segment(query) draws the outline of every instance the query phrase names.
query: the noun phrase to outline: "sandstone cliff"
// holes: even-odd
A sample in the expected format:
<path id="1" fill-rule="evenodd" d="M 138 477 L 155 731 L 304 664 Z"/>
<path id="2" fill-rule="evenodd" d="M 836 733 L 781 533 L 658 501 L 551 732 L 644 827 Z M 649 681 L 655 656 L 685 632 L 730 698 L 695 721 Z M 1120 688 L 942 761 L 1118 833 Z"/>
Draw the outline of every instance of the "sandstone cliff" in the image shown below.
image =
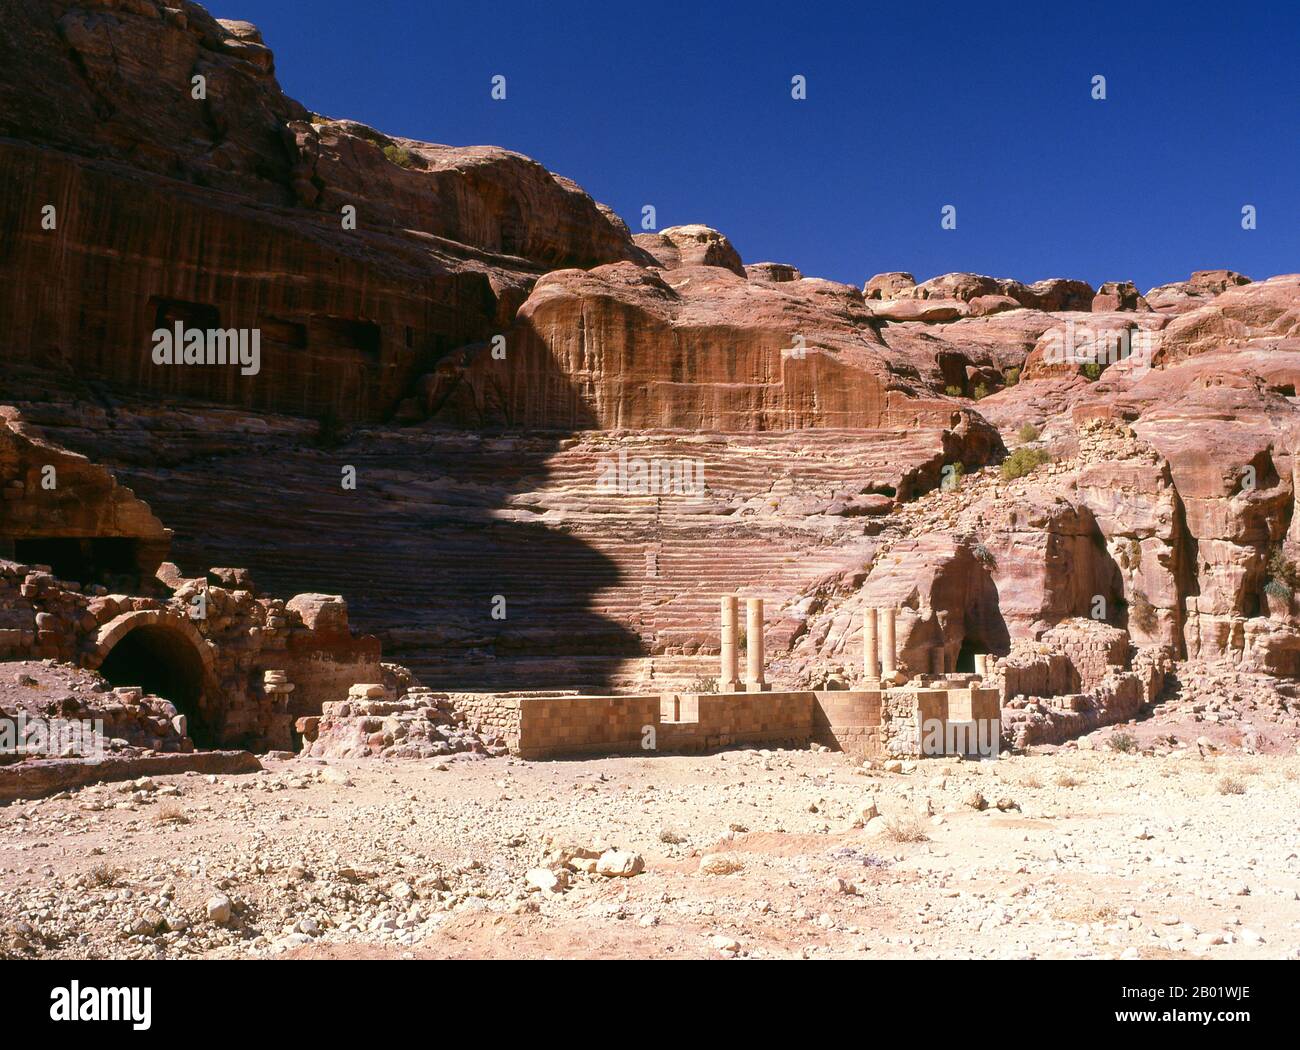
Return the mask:
<path id="1" fill-rule="evenodd" d="M 697 223 L 637 235 L 568 179 L 506 149 L 428 144 L 312 112 L 279 90 L 272 53 L 254 26 L 151 0 L 39 0 L 0 22 L 0 227 L 12 232 L 0 246 L 1 395 L 69 447 L 116 470 L 165 522 L 183 565 L 249 564 L 272 590 L 347 594 L 355 620 L 440 688 L 672 686 L 714 673 L 716 596 L 730 591 L 765 596 L 777 680 L 852 676 L 854 616 L 871 602 L 900 605 L 904 662 L 919 668 L 938 648 L 955 667 L 979 652 L 1006 653 L 1082 616 L 1182 659 L 1219 659 L 1289 675 L 1300 670 L 1294 605 L 1296 377 L 1300 370 L 1300 278 L 1205 270 L 1143 293 L 1124 278 L 1104 281 L 881 273 L 859 288 L 805 275 L 778 260 L 749 264 L 725 234 Z M 259 330 L 261 370 L 154 365 L 149 333 L 172 324 Z M 691 491 L 626 483 L 639 465 L 690 472 Z"/>

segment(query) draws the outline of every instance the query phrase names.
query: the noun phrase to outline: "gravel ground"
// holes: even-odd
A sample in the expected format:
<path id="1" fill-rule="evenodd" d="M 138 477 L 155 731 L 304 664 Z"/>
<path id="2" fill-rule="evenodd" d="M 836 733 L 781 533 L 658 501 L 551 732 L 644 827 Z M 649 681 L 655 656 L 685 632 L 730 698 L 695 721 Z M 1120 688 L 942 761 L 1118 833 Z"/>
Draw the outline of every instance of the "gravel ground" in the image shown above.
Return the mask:
<path id="1" fill-rule="evenodd" d="M 1069 748 L 984 763 L 922 760 L 900 775 L 862 766 L 842 754 L 813 751 L 732 751 L 713 755 L 530 763 L 507 758 L 422 761 L 268 759 L 263 773 L 235 777 L 183 775 L 132 784 L 109 784 L 0 809 L 0 957 L 296 957 L 1294 957 L 1300 954 L 1300 756 L 1213 750 L 1192 741 L 1165 754 L 1115 752 L 1101 733 L 1090 750 Z"/>

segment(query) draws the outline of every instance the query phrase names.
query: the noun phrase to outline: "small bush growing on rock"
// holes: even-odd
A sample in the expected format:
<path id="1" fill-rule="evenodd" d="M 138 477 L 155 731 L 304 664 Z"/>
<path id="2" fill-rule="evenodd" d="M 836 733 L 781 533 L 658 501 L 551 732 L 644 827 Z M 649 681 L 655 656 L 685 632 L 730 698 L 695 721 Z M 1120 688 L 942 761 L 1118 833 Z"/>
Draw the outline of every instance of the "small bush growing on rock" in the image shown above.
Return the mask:
<path id="1" fill-rule="evenodd" d="M 664 828 L 659 833 L 658 838 L 661 843 L 672 845 L 679 845 L 685 843 L 685 837 L 670 828 Z"/>
<path id="2" fill-rule="evenodd" d="M 393 144 L 383 147 L 383 152 L 386 158 L 391 162 L 403 168 L 411 168 L 413 164 L 412 156 L 408 150 Z"/>
<path id="3" fill-rule="evenodd" d="M 1019 381 L 1021 374 L 1021 369 L 1017 367 L 1010 367 L 1004 373 L 1004 384 L 1008 387 L 1015 386 Z"/>
<path id="4" fill-rule="evenodd" d="M 1083 375 L 1091 381 L 1096 381 L 1100 376 L 1103 370 L 1103 366 L 1097 362 L 1088 362 L 1083 365 L 1081 370 Z"/>
<path id="5" fill-rule="evenodd" d="M 1062 773 L 1055 776 L 1054 783 L 1058 786 L 1064 788 L 1070 788 L 1080 786 L 1084 781 L 1070 773 Z"/>
<path id="6" fill-rule="evenodd" d="M 1264 592 L 1270 596 L 1285 602 L 1291 601 L 1294 595 L 1293 590 L 1280 580 L 1274 579 L 1269 579 L 1264 586 Z"/>
<path id="7" fill-rule="evenodd" d="M 1152 633 L 1157 627 L 1159 622 L 1156 608 L 1150 601 L 1143 591 L 1135 589 L 1129 607 L 1129 617 L 1132 623 L 1146 633 Z"/>
<path id="8" fill-rule="evenodd" d="M 1017 434 L 1018 439 L 1023 445 L 1037 440 L 1040 435 L 1040 431 L 1034 424 L 1026 422 L 1019 427 Z"/>
<path id="9" fill-rule="evenodd" d="M 1231 776 L 1224 776 L 1219 779 L 1216 785 L 1216 789 L 1220 795 L 1240 795 L 1246 793 L 1246 787 L 1243 782 Z"/>
<path id="10" fill-rule="evenodd" d="M 1020 448 L 1007 457 L 1001 465 L 1001 472 L 1004 480 L 1011 480 L 1026 476 L 1039 466 L 1049 461 L 1051 457 L 1045 450 L 1037 448 Z"/>
<path id="11" fill-rule="evenodd" d="M 1281 548 L 1274 548 L 1269 554 L 1266 565 L 1268 580 L 1265 586 L 1266 592 L 1287 601 L 1291 599 L 1300 583 L 1300 572 L 1286 556 Z"/>
<path id="12" fill-rule="evenodd" d="M 689 693 L 716 693 L 718 690 L 718 679 L 715 677 L 697 677 L 688 684 L 685 691 Z"/>
<path id="13" fill-rule="evenodd" d="M 1114 751 L 1120 753 L 1131 753 L 1137 750 L 1137 743 L 1135 738 L 1130 734 L 1123 732 L 1118 732 L 1110 736 L 1107 742 L 1109 747 Z"/>
<path id="14" fill-rule="evenodd" d="M 965 397 L 964 392 L 960 386 L 954 384 L 950 384 L 945 387 L 945 394 L 952 397 Z"/>
<path id="15" fill-rule="evenodd" d="M 972 555 L 982 564 L 991 568 L 996 568 L 996 559 L 990 550 L 982 543 L 975 543 L 971 549 Z"/>
<path id="16" fill-rule="evenodd" d="M 973 398 L 976 400 L 980 400 L 988 396 L 990 392 L 987 386 L 981 382 L 974 387 L 973 394 Z"/>

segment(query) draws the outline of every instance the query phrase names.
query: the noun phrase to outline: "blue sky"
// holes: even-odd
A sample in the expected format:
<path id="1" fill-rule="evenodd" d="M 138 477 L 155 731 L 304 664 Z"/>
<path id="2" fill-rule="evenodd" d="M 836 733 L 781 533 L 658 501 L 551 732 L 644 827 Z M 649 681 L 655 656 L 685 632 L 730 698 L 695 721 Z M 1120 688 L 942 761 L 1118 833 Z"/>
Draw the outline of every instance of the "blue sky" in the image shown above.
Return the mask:
<path id="1" fill-rule="evenodd" d="M 388 133 L 450 144 L 495 144 L 527 154 L 576 181 L 638 229 L 643 204 L 655 205 L 660 227 L 698 221 L 725 231 L 747 261 L 793 262 L 806 273 L 859 284 L 879 270 L 910 270 L 920 279 L 959 269 L 1030 280 L 1053 276 L 1133 280 L 1142 288 L 1222 266 L 1257 277 L 1300 270 L 1300 12 L 1298 4 L 1025 5 L 822 3 L 642 3 L 356 0 L 208 0 L 213 15 L 255 22 L 274 51 L 282 87 L 314 111 L 363 121 Z M 792 101 L 789 82 L 796 73 L 807 77 L 808 99 Z M 507 100 L 492 101 L 489 81 L 496 73 L 507 77 Z M 939 229 L 944 204 L 957 207 L 957 230 Z M 1107 77 L 1107 100 L 1089 97 L 1095 73 Z M 1258 229 L 1240 228 L 1244 204 L 1256 206 Z"/>

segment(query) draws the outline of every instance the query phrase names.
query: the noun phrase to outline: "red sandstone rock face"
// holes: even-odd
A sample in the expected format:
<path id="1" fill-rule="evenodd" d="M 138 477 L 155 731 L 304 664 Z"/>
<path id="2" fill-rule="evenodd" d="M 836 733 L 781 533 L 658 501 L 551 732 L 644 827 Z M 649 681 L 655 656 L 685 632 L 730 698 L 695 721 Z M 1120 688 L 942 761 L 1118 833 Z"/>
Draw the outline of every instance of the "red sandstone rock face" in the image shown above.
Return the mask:
<path id="1" fill-rule="evenodd" d="M 877 300 L 890 300 L 904 297 L 904 293 L 915 287 L 916 281 L 912 274 L 904 272 L 889 272 L 876 275 L 869 279 L 863 289 L 865 298 Z"/>
<path id="2" fill-rule="evenodd" d="M 1119 311 L 1145 311 L 1151 308 L 1130 280 L 1120 282 L 1107 282 L 1102 285 L 1093 300 L 1092 307 L 1093 312 L 1101 313 Z"/>
<path id="3" fill-rule="evenodd" d="M 743 277 L 747 274 L 739 254 L 723 234 L 707 226 L 695 224 L 668 228 L 656 233 L 639 234 L 634 239 L 636 244 L 651 256 L 655 264 L 669 271 L 684 266 L 715 266 L 725 268 Z"/>
<path id="4" fill-rule="evenodd" d="M 38 428 L 28 425 L 14 409 L 0 406 L 0 540 L 9 548 L 0 554 L 70 565 L 85 562 L 94 574 L 120 574 L 148 581 L 167 553 L 172 535 L 144 504 L 102 467 L 49 441 Z"/>
<path id="5" fill-rule="evenodd" d="M 1195 309 L 1229 288 L 1251 283 L 1250 278 L 1230 270 L 1195 271 L 1187 281 L 1165 284 L 1149 290 L 1143 297 L 1153 309 L 1163 312 L 1180 313 Z"/>
<path id="6" fill-rule="evenodd" d="M 787 264 L 770 262 L 745 265 L 745 273 L 749 280 L 759 282 L 784 283 L 803 279 L 803 274 L 794 266 Z"/>
<path id="7" fill-rule="evenodd" d="M 8 6 L 0 33 L 0 135 L 63 150 L 100 155 L 157 175 L 182 178 L 276 203 L 288 203 L 289 155 L 285 148 L 285 124 L 308 117 L 307 110 L 282 94 L 274 77 L 274 61 L 255 28 L 246 23 L 221 23 L 195 4 L 168 7 L 153 0 L 44 0 Z M 193 76 L 206 78 L 206 99 L 193 98 Z"/>
<path id="8" fill-rule="evenodd" d="M 1123 355 L 1141 350 L 1143 338 L 1162 329 L 1169 323 L 1165 316 L 1148 312 L 1138 314 L 1114 309 L 1107 312 L 1057 314 L 1053 316 L 1053 323 L 1042 332 L 1024 363 L 1023 379 L 1042 379 L 1083 374 L 1087 367 L 1105 368 Z M 1156 345 L 1154 334 L 1150 345 Z"/>
<path id="9" fill-rule="evenodd" d="M 1185 357 L 1220 349 L 1256 344 L 1262 349 L 1277 345 L 1277 341 L 1300 338 L 1300 275 L 1282 275 L 1259 282 L 1232 286 L 1203 306 L 1175 317 L 1165 329 L 1155 359 L 1156 364 L 1168 364 Z"/>
<path id="10" fill-rule="evenodd" d="M 508 150 L 426 144 L 311 113 L 279 92 L 272 56 L 254 27 L 147 0 L 51 1 L 12 12 L 0 26 L 0 225 L 16 232 L 0 255 L 0 349 L 6 356 L 6 394 L 45 414 L 69 445 L 111 460 L 180 533 L 178 558 L 196 565 L 250 561 L 280 592 L 310 591 L 281 609 L 314 644 L 348 634 L 335 593 L 350 592 L 359 618 L 448 686 L 507 685 L 518 675 L 558 686 L 675 684 L 710 662 L 717 594 L 756 589 L 767 599 L 775 670 L 793 681 L 851 667 L 853 618 L 869 600 L 898 602 L 904 663 L 921 668 L 936 645 L 953 661 L 1074 630 L 1056 625 L 1098 615 L 1134 643 L 1281 672 L 1300 670 L 1296 610 L 1268 588 L 1271 558 L 1297 550 L 1295 387 L 1300 374 L 1300 276 L 1252 282 L 1230 271 L 1203 271 L 1140 296 L 1132 283 L 1033 282 L 971 274 L 878 274 L 860 291 L 773 262 L 746 265 L 722 232 L 700 225 L 636 235 L 571 182 Z M 137 501 L 113 496 L 109 477 L 61 451 L 52 454 L 76 483 L 60 497 L 33 501 L 30 478 L 47 453 L 15 431 L 0 447 L 5 480 L 25 487 L 0 509 L 0 534 L 13 541 L 39 515 L 90 536 L 164 539 L 161 522 Z M 268 342 L 255 384 L 228 371 L 158 370 L 146 357 L 151 329 L 172 319 L 260 329 Z M 696 500 L 598 490 L 599 463 L 626 451 L 703 463 L 707 490 Z M 1023 423 L 1038 425 L 1056 463 L 1009 484 L 989 473 L 932 496 L 945 467 L 995 464 Z M 1068 327 L 1152 337 L 1150 355 L 1063 360 L 1051 351 Z M 394 416 L 410 429 L 375 426 L 341 436 L 285 416 L 379 422 Z M 517 618 L 485 630 L 484 601 L 518 587 Z M 365 495 L 333 489 L 340 463 L 361 463 Z M 31 222 L 48 200 L 78 202 L 50 232 Z M 210 500 L 234 523 L 227 532 L 210 528 Z M 207 76 L 208 99 L 189 98 L 193 73 Z M 355 205 L 359 228 L 344 231 L 338 215 Z M 111 415 L 101 407 L 102 383 L 115 393 Z M 90 517 L 70 497 L 92 492 Z M 347 553 L 323 565 L 322 546 Z"/>
<path id="11" fill-rule="evenodd" d="M 15 141 L 0 148 L 0 224 L 16 233 L 0 264 L 0 348 L 19 376 L 41 382 L 70 370 L 118 391 L 200 398 L 249 408 L 355 420 L 386 418 L 444 353 L 506 329 L 539 273 L 554 267 L 593 265 L 627 259 L 648 262 L 621 222 L 573 184 L 520 155 L 489 147 L 454 148 L 391 138 L 357 123 L 315 117 L 280 92 L 270 52 L 248 23 L 220 23 L 194 4 L 172 9 L 152 0 L 113 0 L 92 4 L 51 0 L 16 10 L 0 29 L 0 135 Z M 179 320 L 190 327 L 257 330 L 263 339 L 261 369 L 254 378 L 223 367 L 169 368 L 151 362 L 151 332 Z M 42 209 L 53 201 L 59 206 L 55 230 L 41 228 Z M 176 246 L 202 246 L 203 256 L 178 265 Z M 191 77 L 203 76 L 206 98 L 193 99 Z M 355 208 L 355 228 L 344 228 L 343 208 Z"/>
<path id="12" fill-rule="evenodd" d="M 588 271 L 557 271 L 541 279 L 520 312 L 503 361 L 484 348 L 465 360 L 451 361 L 429 385 L 428 405 L 439 417 L 464 422 L 583 428 L 678 428 L 727 432 L 818 427 L 938 426 L 971 435 L 971 461 L 982 460 L 997 444 L 962 409 L 932 394 L 907 354 L 892 350 L 874 324 L 874 317 L 856 288 L 812 279 L 776 284 L 750 282 L 720 267 L 684 265 L 661 274 L 625 263 Z"/>
<path id="13" fill-rule="evenodd" d="M 624 224 L 601 209 L 579 186 L 550 172 L 534 160 L 505 150 L 486 146 L 452 147 L 390 137 L 356 122 L 320 119 L 289 123 L 298 157 L 293 173 L 294 191 L 304 205 L 335 215 L 343 205 L 354 205 L 363 221 L 423 233 L 513 259 L 518 268 L 586 267 L 622 259 L 647 260 L 634 246 Z"/>
<path id="14" fill-rule="evenodd" d="M 882 299 L 954 300 L 965 303 L 983 300 L 1009 299 L 1023 307 L 1052 311 L 1091 309 L 1095 293 L 1085 282 L 1056 278 L 1036 282 L 1028 286 L 1016 280 L 969 273 L 948 273 L 917 284 L 910 273 L 884 273 L 871 278 L 864 289 L 867 298 Z M 995 312 L 986 307 L 983 312 Z"/>

